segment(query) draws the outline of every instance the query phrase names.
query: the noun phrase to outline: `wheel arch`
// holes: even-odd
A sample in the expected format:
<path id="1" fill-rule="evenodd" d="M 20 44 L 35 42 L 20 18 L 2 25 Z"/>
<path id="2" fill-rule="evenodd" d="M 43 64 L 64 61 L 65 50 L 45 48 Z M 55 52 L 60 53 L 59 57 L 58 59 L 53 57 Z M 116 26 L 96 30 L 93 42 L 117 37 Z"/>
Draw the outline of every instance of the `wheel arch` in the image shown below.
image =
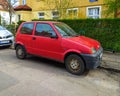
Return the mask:
<path id="1" fill-rule="evenodd" d="M 15 43 L 15 49 L 16 51 L 17 46 L 21 46 L 25 48 L 23 49 L 26 49 L 24 45 L 25 44 L 23 44 L 19 42 L 17 43 Z"/>
<path id="2" fill-rule="evenodd" d="M 67 53 L 66 53 L 64 57 L 64 63 L 66 59 L 66 58 L 72 54 L 74 54 L 80 56 L 80 57 L 83 61 L 85 65 L 85 69 L 86 67 L 86 63 L 84 59 L 80 54 L 80 53 L 72 51 Z"/>
<path id="3" fill-rule="evenodd" d="M 16 53 L 17 58 L 21 59 L 25 59 L 27 55 L 27 53 L 24 45 L 18 43 L 17 45 L 16 43 L 16 49 L 15 47 Z M 20 49 L 20 54 L 19 52 Z"/>

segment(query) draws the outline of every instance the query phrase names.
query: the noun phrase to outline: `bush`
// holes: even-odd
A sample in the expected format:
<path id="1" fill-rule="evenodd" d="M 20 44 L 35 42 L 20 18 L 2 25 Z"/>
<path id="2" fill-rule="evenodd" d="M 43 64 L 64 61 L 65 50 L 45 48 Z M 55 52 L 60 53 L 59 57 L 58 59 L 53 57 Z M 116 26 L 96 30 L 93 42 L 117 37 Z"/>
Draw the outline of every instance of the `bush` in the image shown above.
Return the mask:
<path id="1" fill-rule="evenodd" d="M 22 22 L 26 22 L 24 20 L 20 20 L 22 21 L 17 22 L 17 25 L 15 24 L 6 25 L 6 27 L 5 25 L 6 29 L 13 33 L 14 37 L 15 35 L 17 30 Z"/>
<path id="2" fill-rule="evenodd" d="M 16 31 L 18 29 L 21 23 L 26 22 L 27 21 L 21 20 L 17 22 Z"/>
<path id="3" fill-rule="evenodd" d="M 117 51 L 120 52 L 120 19 L 82 19 L 82 20 L 80 19 L 78 20 L 59 20 L 66 23 L 70 26 L 77 32 L 80 34 L 93 38 L 101 42 L 102 45 L 105 50 Z"/>
<path id="4" fill-rule="evenodd" d="M 12 32 L 15 37 L 16 29 L 16 25 L 14 24 L 10 24 L 12 25 L 6 25 L 6 29 L 7 29 L 11 32 Z"/>

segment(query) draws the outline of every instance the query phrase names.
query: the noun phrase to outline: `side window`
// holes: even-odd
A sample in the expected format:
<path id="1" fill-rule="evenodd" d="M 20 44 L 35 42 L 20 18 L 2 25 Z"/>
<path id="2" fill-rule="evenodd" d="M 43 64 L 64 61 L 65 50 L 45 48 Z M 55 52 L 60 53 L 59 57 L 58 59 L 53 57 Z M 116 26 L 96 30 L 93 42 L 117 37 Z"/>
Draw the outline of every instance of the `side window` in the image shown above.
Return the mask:
<path id="1" fill-rule="evenodd" d="M 23 5 L 25 5 L 26 4 L 26 0 L 22 0 Z"/>
<path id="2" fill-rule="evenodd" d="M 20 32 L 21 34 L 25 34 L 32 35 L 32 32 L 34 25 L 33 23 L 25 23 L 27 24 L 23 24 L 23 25 Z"/>
<path id="3" fill-rule="evenodd" d="M 56 36 L 56 34 L 52 28 L 49 24 L 42 24 L 38 23 L 36 26 L 36 28 L 35 35 L 40 36 L 48 37 L 55 36 Z"/>

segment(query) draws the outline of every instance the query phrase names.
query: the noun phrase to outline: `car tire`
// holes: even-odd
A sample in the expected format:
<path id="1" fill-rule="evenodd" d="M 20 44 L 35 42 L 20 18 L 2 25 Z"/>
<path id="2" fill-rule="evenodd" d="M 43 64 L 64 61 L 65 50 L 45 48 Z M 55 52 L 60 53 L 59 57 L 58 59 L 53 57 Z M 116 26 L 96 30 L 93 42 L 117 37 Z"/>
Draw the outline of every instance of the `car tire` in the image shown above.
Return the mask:
<path id="1" fill-rule="evenodd" d="M 19 45 L 16 47 L 16 54 L 17 58 L 21 59 L 25 59 L 27 55 L 26 52 L 25 48 L 23 46 Z"/>
<path id="2" fill-rule="evenodd" d="M 76 75 L 82 75 L 84 73 L 85 69 L 85 65 L 83 61 L 80 56 L 76 55 L 77 54 L 73 54 L 68 56 L 67 57 L 65 60 L 65 64 L 66 68 L 68 71 L 69 72 Z"/>

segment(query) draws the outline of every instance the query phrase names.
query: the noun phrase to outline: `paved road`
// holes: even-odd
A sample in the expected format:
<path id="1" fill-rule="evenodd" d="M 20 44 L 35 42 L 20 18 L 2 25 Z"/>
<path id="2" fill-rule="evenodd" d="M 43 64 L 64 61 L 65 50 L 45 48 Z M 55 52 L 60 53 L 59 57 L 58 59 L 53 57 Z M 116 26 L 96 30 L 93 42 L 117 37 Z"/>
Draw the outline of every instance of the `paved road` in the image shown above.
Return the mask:
<path id="1" fill-rule="evenodd" d="M 24 60 L 20 60 L 16 58 L 14 50 L 8 49 L 0 49 L 0 96 L 120 96 L 120 74 L 104 70 L 105 69 L 100 69 L 92 70 L 87 74 L 83 76 L 76 76 L 71 74 L 67 72 L 64 65 L 60 63 L 44 59 L 35 57 L 30 57 Z"/>

